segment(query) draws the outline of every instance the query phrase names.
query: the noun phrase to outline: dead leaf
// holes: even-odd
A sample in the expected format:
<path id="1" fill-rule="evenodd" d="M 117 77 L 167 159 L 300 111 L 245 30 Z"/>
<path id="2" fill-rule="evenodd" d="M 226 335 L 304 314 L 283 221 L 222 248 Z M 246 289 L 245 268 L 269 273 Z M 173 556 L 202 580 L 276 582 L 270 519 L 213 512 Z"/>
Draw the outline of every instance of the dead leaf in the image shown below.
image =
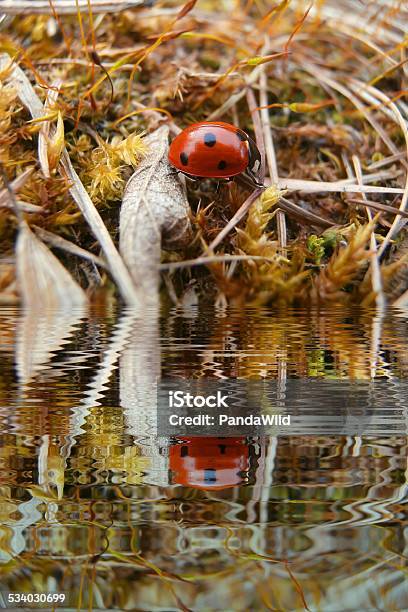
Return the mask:
<path id="1" fill-rule="evenodd" d="M 22 301 L 25 307 L 35 309 L 62 309 L 68 309 L 82 307 L 87 303 L 87 298 L 83 290 L 74 280 L 66 269 L 44 244 L 34 235 L 26 223 L 22 221 L 16 245 L 17 269 L 17 278 Z"/>
<path id="2" fill-rule="evenodd" d="M 126 187 L 120 214 L 120 252 L 127 265 L 144 305 L 158 306 L 159 267 L 162 242 L 164 248 L 176 249 L 185 246 L 191 238 L 191 229 L 188 202 L 178 177 L 167 161 L 169 128 L 164 125 L 145 139 L 150 152 L 138 167 L 130 179 Z"/>

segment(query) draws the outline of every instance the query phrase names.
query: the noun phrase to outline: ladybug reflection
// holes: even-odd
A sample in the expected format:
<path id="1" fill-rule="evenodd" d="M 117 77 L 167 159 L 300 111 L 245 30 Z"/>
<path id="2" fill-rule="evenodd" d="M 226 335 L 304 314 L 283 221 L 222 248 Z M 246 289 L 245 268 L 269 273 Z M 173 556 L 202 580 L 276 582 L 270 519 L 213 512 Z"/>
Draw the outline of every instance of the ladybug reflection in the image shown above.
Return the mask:
<path id="1" fill-rule="evenodd" d="M 205 437 L 177 438 L 180 442 L 171 446 L 169 452 L 169 458 L 173 484 L 178 484 L 195 488 L 209 490 L 219 490 L 235 486 L 245 482 L 242 474 L 248 472 L 250 465 L 249 447 L 245 437 Z"/>
<path id="2" fill-rule="evenodd" d="M 253 186 L 264 187 L 260 177 L 261 167 L 261 155 L 255 142 L 241 129 L 233 125 L 222 122 L 207 122 L 203 121 L 186 127 L 171 143 L 168 156 L 170 164 L 174 166 L 178 171 L 192 178 L 213 178 L 230 180 L 234 177 L 240 175 L 247 178 Z"/>

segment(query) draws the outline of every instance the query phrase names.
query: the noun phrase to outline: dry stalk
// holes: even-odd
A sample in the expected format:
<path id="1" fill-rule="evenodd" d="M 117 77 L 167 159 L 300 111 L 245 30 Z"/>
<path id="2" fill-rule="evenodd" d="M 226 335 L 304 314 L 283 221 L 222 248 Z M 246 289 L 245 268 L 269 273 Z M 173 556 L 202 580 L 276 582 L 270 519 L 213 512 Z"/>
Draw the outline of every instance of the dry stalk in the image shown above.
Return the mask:
<path id="1" fill-rule="evenodd" d="M 300 179 L 283 178 L 279 178 L 278 183 L 278 188 L 290 191 L 297 191 L 305 193 L 322 193 L 326 192 L 349 193 L 386 193 L 403 194 L 405 190 L 399 188 L 381 187 L 366 185 L 351 184 L 346 180 L 332 182 L 304 180 Z M 267 179 L 265 183 L 270 183 Z M 396 208 L 395 210 L 396 214 L 398 212 Z M 367 180 L 366 176 L 363 180 Z M 378 181 L 378 178 L 373 179 Z"/>
<path id="2" fill-rule="evenodd" d="M 365 197 L 364 202 L 365 206 L 381 212 L 387 212 L 395 215 L 398 211 L 398 215 L 405 218 L 408 218 L 408 212 L 405 211 L 403 212 L 398 209 L 394 207 L 370 200 Z M 351 204 L 361 205 L 361 198 L 348 198 L 347 203 L 353 203 Z"/>
<path id="3" fill-rule="evenodd" d="M 405 152 L 402 152 L 397 154 L 386 157 L 373 163 L 368 165 L 367 168 L 369 171 L 377 169 L 393 163 L 400 160 L 405 159 L 406 155 Z"/>
<path id="4" fill-rule="evenodd" d="M 128 270 L 117 250 L 109 233 L 102 219 L 73 167 L 67 152 L 65 150 L 62 157 L 62 164 L 68 179 L 73 183 L 70 192 L 99 243 L 104 253 L 111 274 L 114 279 L 123 298 L 127 305 L 136 307 L 140 305 L 140 297 L 136 290 Z"/>
<path id="5" fill-rule="evenodd" d="M 27 169 L 12 181 L 7 188 L 0 190 L 0 207 L 13 209 L 16 207 L 23 212 L 34 213 L 40 213 L 44 210 L 39 206 L 14 199 L 13 203 L 10 199 L 9 188 L 15 196 L 22 187 L 23 187 L 34 171 L 33 167 Z"/>
<path id="6" fill-rule="evenodd" d="M 164 263 L 159 266 L 160 270 L 164 270 L 171 271 L 179 269 L 215 263 L 224 263 L 240 261 L 270 261 L 269 257 L 245 255 L 230 255 L 226 254 L 224 255 L 205 256 L 194 259 L 175 262 Z"/>
<path id="7" fill-rule="evenodd" d="M 0 7 L 0 12 L 12 15 L 31 14 L 51 14 L 51 9 L 49 0 L 1 0 Z M 131 8 L 143 5 L 145 0 L 92 0 L 92 13 L 98 13 L 119 12 Z M 53 0 L 53 4 L 58 14 L 77 14 L 77 10 L 88 12 L 89 8 L 89 0 Z"/>
<path id="8" fill-rule="evenodd" d="M 49 244 L 54 247 L 82 258 L 100 267 L 105 269 L 107 268 L 106 263 L 103 259 L 86 250 L 54 233 L 34 225 L 32 227 L 36 235 L 44 242 Z"/>
<path id="9" fill-rule="evenodd" d="M 210 244 L 207 249 L 207 252 L 211 253 L 215 249 L 240 221 L 246 214 L 255 200 L 262 194 L 263 188 L 257 188 L 252 192 L 234 215 L 223 229 L 219 233 L 216 237 Z"/>
<path id="10" fill-rule="evenodd" d="M 246 92 L 245 87 L 236 93 L 230 96 L 228 100 L 217 109 L 210 114 L 207 119 L 209 121 L 220 119 L 224 115 L 236 104 L 245 96 Z M 246 79 L 246 85 L 250 86 L 258 80 L 261 70 L 262 66 L 258 66 L 253 69 L 251 73 Z"/>
<path id="11" fill-rule="evenodd" d="M 307 221 L 311 225 L 316 225 L 319 227 L 332 227 L 334 223 L 316 214 L 304 209 L 300 206 L 291 201 L 287 200 L 285 197 L 281 197 L 279 203 L 280 208 L 281 208 L 290 215 L 295 217 L 303 221 Z"/>
<path id="12" fill-rule="evenodd" d="M 177 175 L 169 165 L 167 159 L 169 126 L 162 126 L 146 138 L 145 142 L 149 147 L 150 153 L 140 164 L 126 186 L 120 216 L 120 250 L 131 274 L 143 306 L 158 308 L 159 269 L 162 240 L 164 248 L 176 249 L 187 245 L 191 238 L 191 229 L 187 199 Z"/>
<path id="13" fill-rule="evenodd" d="M 247 101 L 250 112 L 253 120 L 254 126 L 255 138 L 258 149 L 261 155 L 261 167 L 259 175 L 261 180 L 259 181 L 264 182 L 265 176 L 265 145 L 262 126 L 260 114 L 253 90 L 250 88 L 248 88 L 247 93 Z"/>
<path id="14" fill-rule="evenodd" d="M 266 107 L 268 103 L 267 88 L 267 78 L 264 64 L 260 73 L 260 104 L 262 108 L 260 109 L 262 127 L 263 131 L 266 159 L 268 166 L 269 174 L 272 184 L 278 185 L 279 179 L 276 155 L 273 139 L 272 130 L 270 123 L 269 112 Z M 279 246 L 282 255 L 286 256 L 287 239 L 286 222 L 286 218 L 283 211 L 277 210 L 277 225 Z"/>

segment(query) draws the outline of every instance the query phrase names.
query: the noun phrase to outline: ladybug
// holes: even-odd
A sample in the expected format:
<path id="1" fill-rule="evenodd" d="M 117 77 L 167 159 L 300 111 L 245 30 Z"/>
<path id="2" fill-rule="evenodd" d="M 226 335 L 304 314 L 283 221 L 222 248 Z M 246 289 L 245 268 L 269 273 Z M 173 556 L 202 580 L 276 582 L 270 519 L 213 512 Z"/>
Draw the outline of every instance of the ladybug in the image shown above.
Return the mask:
<path id="1" fill-rule="evenodd" d="M 245 438 L 241 437 L 224 438 L 220 437 L 178 437 L 179 443 L 171 446 L 169 452 L 169 466 L 172 473 L 172 483 L 205 490 L 220 490 L 236 486 L 246 481 L 244 475 L 250 468 L 249 448 Z"/>
<path id="2" fill-rule="evenodd" d="M 256 143 L 242 130 L 233 125 L 222 122 L 199 122 L 191 125 L 184 129 L 171 143 L 168 156 L 170 164 L 180 172 L 192 178 L 213 178 L 230 180 L 234 177 L 241 174 L 245 178 L 249 178 L 252 185 L 259 187 L 263 187 L 260 175 L 262 158 Z"/>

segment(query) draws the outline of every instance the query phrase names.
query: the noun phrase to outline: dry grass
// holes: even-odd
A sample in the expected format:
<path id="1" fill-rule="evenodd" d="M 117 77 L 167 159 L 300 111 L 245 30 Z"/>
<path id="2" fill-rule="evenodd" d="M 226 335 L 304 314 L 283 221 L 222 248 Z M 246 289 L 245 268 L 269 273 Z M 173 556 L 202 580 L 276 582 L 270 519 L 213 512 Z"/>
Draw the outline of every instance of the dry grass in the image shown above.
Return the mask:
<path id="1" fill-rule="evenodd" d="M 167 267 L 166 284 L 178 301 L 194 277 L 200 301 L 242 304 L 377 304 L 406 302 L 404 282 L 398 294 L 391 276 L 407 269 L 397 263 L 402 258 L 408 197 L 408 145 L 406 89 L 407 63 L 403 25 L 408 16 L 403 3 L 387 0 L 359 3 L 346 0 L 308 3 L 298 0 L 277 3 L 237 0 L 186 2 L 166 1 L 113 14 L 100 12 L 103 3 L 82 3 L 80 13 L 75 2 L 54 0 L 46 14 L 32 13 L 4 18 L 0 35 L 0 47 L 13 61 L 13 66 L 2 63 L 0 78 L 0 161 L 6 175 L 0 193 L 0 268 L 7 271 L 0 281 L 2 303 L 22 297 L 12 271 L 18 269 L 14 247 L 19 225 L 18 210 L 27 226 L 36 227 L 37 238 L 58 249 L 55 255 L 91 300 L 104 300 L 115 285 L 127 304 L 137 303 L 134 283 L 117 251 L 120 204 L 128 178 L 146 153 L 144 137 L 165 122 L 173 135 L 193 121 L 217 118 L 239 125 L 253 136 L 264 153 L 265 184 L 286 191 L 271 204 L 268 193 L 253 193 L 239 183 L 221 187 L 217 194 L 214 182 L 186 183 L 194 232 L 193 241 L 177 253 L 163 252 L 162 267 Z M 156 274 L 148 262 L 139 274 Z M 11 203 L 8 188 L 13 190 L 15 202 Z M 89 273 L 97 265 L 99 274 Z"/>

